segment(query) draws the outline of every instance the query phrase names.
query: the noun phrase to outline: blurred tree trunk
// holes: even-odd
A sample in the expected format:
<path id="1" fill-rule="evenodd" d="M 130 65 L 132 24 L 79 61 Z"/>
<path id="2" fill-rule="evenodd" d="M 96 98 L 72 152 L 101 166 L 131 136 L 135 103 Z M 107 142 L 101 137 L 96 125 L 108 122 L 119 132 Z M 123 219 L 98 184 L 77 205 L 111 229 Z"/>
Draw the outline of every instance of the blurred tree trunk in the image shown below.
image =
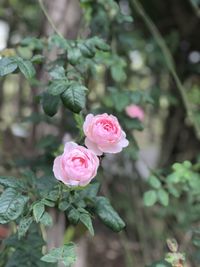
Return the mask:
<path id="1" fill-rule="evenodd" d="M 45 0 L 44 3 L 48 13 L 56 28 L 60 34 L 64 37 L 68 39 L 76 39 L 79 29 L 81 14 L 80 8 L 78 0 Z M 55 210 L 52 209 L 51 212 L 54 222 L 54 227 L 47 231 L 47 235 L 48 247 L 50 249 L 54 247 L 59 246 L 63 243 L 63 239 L 66 228 L 66 220 L 64 214 L 59 213 Z M 66 118 L 65 109 L 61 108 L 60 126 L 59 133 L 61 137 L 64 134 Z M 54 31 L 51 26 L 47 20 L 45 20 L 42 35 L 44 36 L 48 36 L 54 33 Z M 44 81 L 48 78 L 45 77 L 44 70 L 40 69 L 40 80 Z M 54 60 L 56 51 L 51 52 L 53 53 L 47 55 L 50 59 Z M 34 94 L 38 94 L 38 89 L 35 90 Z M 83 266 L 82 264 L 78 267 Z"/>
<path id="2" fill-rule="evenodd" d="M 49 15 L 54 23 L 54 24 L 60 33 L 65 37 L 69 39 L 73 39 L 77 37 L 77 33 L 78 33 L 81 14 L 81 12 L 78 0 L 56 0 L 58 1 L 50 0 L 46 0 L 45 2 L 48 12 Z M 54 32 L 50 24 L 49 24 L 47 20 L 44 26 L 44 33 L 48 36 L 52 34 Z"/>
<path id="3" fill-rule="evenodd" d="M 65 38 L 70 39 L 76 39 L 79 30 L 81 15 L 81 11 L 78 0 L 63 0 L 55 1 L 51 0 L 50 2 L 49 0 L 45 2 L 47 6 L 48 12 L 51 18 L 59 33 L 61 33 Z M 63 136 L 65 130 L 66 120 L 66 116 L 67 118 L 64 107 L 61 110 L 60 129 L 59 136 Z M 53 34 L 53 30 L 50 24 L 46 21 L 46 23 L 44 27 L 44 34 L 48 36 L 49 35 Z M 54 58 L 54 55 L 55 51 L 53 51 L 49 58 Z"/>
<path id="4" fill-rule="evenodd" d="M 76 39 L 79 29 L 80 20 L 81 16 L 81 12 L 78 0 L 56 0 L 58 1 L 51 0 L 43 1 L 46 10 L 47 10 L 48 14 L 56 28 L 59 33 L 64 37 L 68 39 Z M 44 17 L 44 21 L 43 26 L 40 30 L 40 35 L 47 37 L 55 33 L 52 27 L 46 17 Z M 39 113 L 39 105 L 36 101 L 36 97 L 40 92 L 39 87 L 32 87 L 32 109 L 33 113 Z M 38 129 L 37 125 L 33 123 L 32 131 L 29 142 L 29 145 L 34 149 L 37 138 L 38 132 L 37 134 Z M 65 109 L 61 109 L 60 128 L 60 136 L 62 136 L 64 132 L 66 123 Z M 37 78 L 44 83 L 47 82 L 47 77 L 44 70 L 38 67 L 37 72 Z M 52 52 L 45 55 L 48 59 L 52 60 L 55 58 L 57 51 L 53 50 Z"/>

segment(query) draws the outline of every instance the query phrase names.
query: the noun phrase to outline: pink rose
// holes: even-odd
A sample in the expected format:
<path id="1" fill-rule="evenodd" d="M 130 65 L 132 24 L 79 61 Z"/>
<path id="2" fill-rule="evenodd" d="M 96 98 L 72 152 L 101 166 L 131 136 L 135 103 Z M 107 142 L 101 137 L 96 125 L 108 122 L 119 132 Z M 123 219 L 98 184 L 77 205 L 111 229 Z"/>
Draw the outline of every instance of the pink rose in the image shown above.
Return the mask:
<path id="1" fill-rule="evenodd" d="M 109 153 L 116 153 L 121 152 L 122 148 L 127 147 L 129 143 L 127 139 L 126 140 L 126 135 L 124 131 L 122 129 L 116 117 L 112 115 L 109 115 L 106 113 L 103 114 L 94 116 L 95 115 L 89 114 L 87 115 L 85 121 L 83 125 L 83 130 L 86 136 L 85 143 L 86 146 L 91 150 L 98 155 L 102 155 L 104 153 L 102 152 Z"/>
<path id="2" fill-rule="evenodd" d="M 99 164 L 99 160 L 97 156 L 93 152 L 86 148 L 82 146 L 80 146 L 73 142 L 67 142 L 65 145 L 63 154 L 55 158 L 53 168 L 54 176 L 65 184 L 69 186 L 84 186 L 88 184 L 96 175 Z"/>
<path id="3" fill-rule="evenodd" d="M 144 113 L 143 109 L 139 106 L 132 104 L 128 106 L 125 109 L 127 115 L 132 118 L 136 118 L 140 120 L 141 121 L 143 121 L 144 117 Z"/>

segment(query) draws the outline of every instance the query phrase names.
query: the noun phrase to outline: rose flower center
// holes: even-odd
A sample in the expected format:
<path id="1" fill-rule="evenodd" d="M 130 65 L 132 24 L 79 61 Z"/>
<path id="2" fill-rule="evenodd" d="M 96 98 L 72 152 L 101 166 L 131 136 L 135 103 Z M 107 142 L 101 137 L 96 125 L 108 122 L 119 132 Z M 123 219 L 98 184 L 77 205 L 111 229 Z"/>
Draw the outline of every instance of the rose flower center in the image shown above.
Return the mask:
<path id="1" fill-rule="evenodd" d="M 81 166 L 87 167 L 87 163 L 85 159 L 81 157 L 74 157 L 72 158 L 73 166 L 78 168 L 79 167 L 83 167 Z"/>

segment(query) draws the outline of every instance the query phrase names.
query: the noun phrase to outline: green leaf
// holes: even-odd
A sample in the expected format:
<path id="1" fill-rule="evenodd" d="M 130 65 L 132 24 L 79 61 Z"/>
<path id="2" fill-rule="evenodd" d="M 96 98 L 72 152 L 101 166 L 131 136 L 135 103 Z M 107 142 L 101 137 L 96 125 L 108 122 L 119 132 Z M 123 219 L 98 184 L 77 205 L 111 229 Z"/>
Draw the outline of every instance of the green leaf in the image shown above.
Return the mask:
<path id="1" fill-rule="evenodd" d="M 29 79 L 33 78 L 33 77 L 35 74 L 35 70 L 33 64 L 32 65 L 31 61 L 27 60 L 23 60 L 22 58 L 18 57 L 16 57 L 16 61 L 18 66 L 20 70 L 24 75 L 27 79 Z"/>
<path id="2" fill-rule="evenodd" d="M 12 188 L 7 188 L 2 194 L 0 198 L 0 224 L 4 224 L 17 219 L 22 213 L 27 202 L 28 202 L 29 198 L 26 196 L 21 195 L 21 194 L 14 189 Z"/>
<path id="3" fill-rule="evenodd" d="M 45 199 L 46 198 L 49 200 L 56 202 L 58 200 L 59 196 L 59 190 L 54 189 L 51 191 L 47 193 L 49 194 L 45 195 Z"/>
<path id="4" fill-rule="evenodd" d="M 93 199 L 95 196 L 96 198 L 96 196 L 98 192 L 100 187 L 100 183 L 98 182 L 95 182 L 91 183 L 82 189 L 79 194 L 82 198 L 91 199 Z"/>
<path id="5" fill-rule="evenodd" d="M 31 62 L 36 63 L 42 63 L 45 57 L 43 55 L 37 54 L 39 55 L 35 55 L 31 58 Z"/>
<path id="6" fill-rule="evenodd" d="M 118 56 L 113 62 L 113 64 L 111 66 L 111 74 L 113 79 L 117 82 L 121 82 L 125 81 L 127 77 L 126 74 L 125 70 L 126 64 L 126 63 L 122 58 L 118 58 Z"/>
<path id="7" fill-rule="evenodd" d="M 61 66 L 55 66 L 49 73 L 52 78 L 58 80 L 66 78 L 65 75 L 65 69 Z"/>
<path id="8" fill-rule="evenodd" d="M 172 253 L 174 252 L 170 252 L 165 255 L 165 260 L 169 263 L 170 263 L 172 267 L 176 267 L 177 265 L 174 264 L 176 263 L 180 262 L 178 261 L 185 262 L 185 257 L 184 253 L 178 253 L 180 252 Z"/>
<path id="9" fill-rule="evenodd" d="M 124 110 L 124 108 L 129 104 L 130 98 L 129 100 L 129 95 L 124 92 L 119 92 L 115 89 L 116 90 L 112 90 L 112 92 L 111 97 L 116 110 L 120 112 Z"/>
<path id="10" fill-rule="evenodd" d="M 59 105 L 60 100 L 59 96 L 54 96 L 48 93 L 49 92 L 44 92 L 42 95 L 42 106 L 45 113 L 49 116 L 53 116 L 57 113 Z"/>
<path id="11" fill-rule="evenodd" d="M 68 218 L 70 222 L 70 223 L 75 224 L 77 224 L 79 220 L 80 216 L 80 214 L 78 210 L 76 209 L 71 209 L 68 214 Z"/>
<path id="12" fill-rule="evenodd" d="M 51 250 L 48 254 L 44 255 L 41 259 L 43 261 L 51 263 L 55 263 L 60 261 L 64 263 L 65 266 L 71 266 L 76 261 L 75 246 L 73 243 L 69 243 L 59 248 L 55 248 Z"/>
<path id="13" fill-rule="evenodd" d="M 168 206 L 169 202 L 169 194 L 163 189 L 159 189 L 157 193 L 159 202 L 164 206 Z"/>
<path id="14" fill-rule="evenodd" d="M 23 41 L 22 39 L 20 43 L 21 45 L 30 47 L 31 50 L 42 50 L 44 47 L 44 39 L 40 39 L 33 37 L 27 37 L 23 39 Z"/>
<path id="15" fill-rule="evenodd" d="M 92 236 L 94 236 L 94 231 L 91 218 L 89 214 L 83 213 L 80 215 L 80 220 L 86 227 L 89 231 Z"/>
<path id="16" fill-rule="evenodd" d="M 85 106 L 86 100 L 85 91 L 87 90 L 86 87 L 83 86 L 77 83 L 74 83 L 70 85 L 70 86 L 67 90 L 62 93 L 61 98 L 65 107 L 76 113 L 79 113 Z"/>
<path id="17" fill-rule="evenodd" d="M 167 176 L 167 179 L 166 179 L 168 183 L 179 183 L 181 179 L 180 175 L 175 172 L 172 173 Z"/>
<path id="18" fill-rule="evenodd" d="M 150 190 L 146 192 L 145 192 L 143 200 L 144 201 L 144 205 L 147 206 L 152 206 L 156 203 L 157 199 L 157 195 L 155 190 Z"/>
<path id="19" fill-rule="evenodd" d="M 192 163 L 191 162 L 186 160 L 187 161 L 185 161 L 182 163 L 185 168 L 190 169 L 192 167 Z"/>
<path id="20" fill-rule="evenodd" d="M 95 212 L 103 222 L 103 223 L 114 231 L 117 232 L 121 231 L 125 226 L 125 224 L 118 214 L 113 208 L 110 203 L 109 200 L 104 197 L 96 197 L 95 200 Z"/>
<path id="21" fill-rule="evenodd" d="M 96 36 L 91 38 L 85 41 L 87 42 L 85 43 L 87 47 L 90 47 L 88 48 L 93 49 L 94 47 L 100 50 L 105 52 L 110 51 L 110 46 L 107 44 L 106 44 L 104 40 Z"/>
<path id="22" fill-rule="evenodd" d="M 63 79 L 64 80 L 53 80 L 53 82 L 49 85 L 47 90 L 49 94 L 54 95 L 59 95 L 65 91 L 69 86 L 70 85 L 68 81 Z"/>
<path id="23" fill-rule="evenodd" d="M 16 48 L 17 52 L 17 53 L 21 58 L 29 60 L 29 58 L 30 60 L 33 54 L 31 49 L 29 48 L 31 47 L 27 47 L 19 46 Z"/>
<path id="24" fill-rule="evenodd" d="M 200 248 L 200 238 L 196 237 L 192 239 L 192 243 L 195 244 L 193 245 Z"/>
<path id="25" fill-rule="evenodd" d="M 45 207 L 43 203 L 41 202 L 37 202 L 39 203 L 34 204 L 33 209 L 33 214 L 36 221 L 37 222 L 39 222 L 45 210 Z"/>
<path id="26" fill-rule="evenodd" d="M 17 178 L 14 177 L 0 176 L 0 185 L 4 186 L 5 188 L 9 187 L 12 188 L 25 189 L 24 184 L 22 181 Z"/>
<path id="27" fill-rule="evenodd" d="M 117 82 L 122 82 L 126 79 L 126 75 L 123 69 L 120 65 L 118 66 L 116 65 L 114 66 L 115 65 L 111 66 L 111 70 L 112 78 Z"/>
<path id="28" fill-rule="evenodd" d="M 100 50 L 106 52 L 110 51 L 110 46 L 104 42 L 104 40 L 97 37 L 95 37 L 96 40 L 95 47 Z"/>
<path id="29" fill-rule="evenodd" d="M 174 197 L 179 198 L 181 193 L 182 192 L 180 192 L 175 188 L 173 184 L 168 184 L 168 189 L 169 193 L 173 195 Z"/>
<path id="30" fill-rule="evenodd" d="M 43 239 L 41 233 L 41 229 L 40 231 L 39 226 L 33 223 L 26 234 L 26 236 L 19 241 L 17 234 L 12 235 L 4 241 L 5 246 L 9 249 L 10 253 L 9 252 L 9 256 L 6 261 L 7 262 L 3 261 L 4 263 L 0 260 L 0 266 L 3 267 L 56 267 L 55 265 L 43 262 L 41 262 L 42 253 L 41 252 L 45 243 Z M 2 259 L 2 253 L 0 253 L 0 259 Z"/>
<path id="31" fill-rule="evenodd" d="M 60 49 L 64 49 L 66 50 L 70 49 L 69 41 L 58 35 L 52 35 L 51 37 L 50 35 L 49 41 L 49 45 L 50 49 L 55 46 L 62 48 Z"/>
<path id="32" fill-rule="evenodd" d="M 153 176 L 150 176 L 148 181 L 151 186 L 156 189 L 159 189 L 161 187 L 161 183 L 159 179 L 157 177 L 152 175 Z"/>
<path id="33" fill-rule="evenodd" d="M 11 73 L 15 71 L 17 69 L 17 65 L 16 61 L 12 58 L 3 58 L 1 59 L 0 60 L 0 77 Z"/>
<path id="34" fill-rule="evenodd" d="M 172 267 L 172 265 L 165 261 L 158 261 L 160 262 L 156 262 L 149 266 L 150 267 Z"/>
<path id="35" fill-rule="evenodd" d="M 68 55 L 67 55 L 69 62 L 73 65 L 77 64 L 82 55 L 80 49 L 78 48 L 72 48 L 68 50 Z"/>
<path id="36" fill-rule="evenodd" d="M 27 232 L 30 226 L 33 221 L 33 218 L 31 217 L 25 217 L 21 219 L 18 227 L 18 238 L 21 239 Z"/>
<path id="37" fill-rule="evenodd" d="M 132 129 L 130 130 L 134 129 L 140 131 L 144 129 L 143 125 L 142 124 L 138 119 L 133 118 L 129 119 L 131 118 L 124 118 L 124 121 L 123 121 L 127 129 Z"/>
<path id="38" fill-rule="evenodd" d="M 42 199 L 41 202 L 45 205 L 49 207 L 54 207 L 55 205 L 55 203 L 51 201 L 46 199 Z"/>
<path id="39" fill-rule="evenodd" d="M 80 50 L 83 55 L 84 56 L 90 58 L 94 57 L 95 53 L 95 51 L 89 47 L 87 46 L 87 42 L 86 44 L 78 44 L 78 46 Z"/>
<path id="40" fill-rule="evenodd" d="M 63 200 L 60 201 L 58 207 L 61 211 L 63 211 L 67 210 L 70 206 L 70 204 L 68 200 L 63 199 Z"/>
<path id="41" fill-rule="evenodd" d="M 40 219 L 40 223 L 44 224 L 46 226 L 51 227 L 53 224 L 53 222 L 52 218 L 48 212 L 44 212 L 44 213 Z"/>

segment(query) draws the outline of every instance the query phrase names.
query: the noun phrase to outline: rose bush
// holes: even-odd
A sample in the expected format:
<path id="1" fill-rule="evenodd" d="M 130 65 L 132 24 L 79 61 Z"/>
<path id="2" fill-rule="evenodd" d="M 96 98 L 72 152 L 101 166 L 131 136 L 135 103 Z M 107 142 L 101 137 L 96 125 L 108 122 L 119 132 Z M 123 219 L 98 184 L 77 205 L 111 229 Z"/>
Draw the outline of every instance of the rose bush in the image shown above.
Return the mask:
<path id="1" fill-rule="evenodd" d="M 71 241 L 79 240 L 85 233 L 85 228 L 94 236 L 93 219 L 98 219 L 105 225 L 116 232 L 123 230 L 126 224 L 126 230 L 116 241 L 114 235 L 106 237 L 113 243 L 118 243 L 113 257 L 107 257 L 108 246 L 104 246 L 96 261 L 95 246 L 89 244 L 88 248 L 94 260 L 89 259 L 87 266 L 165 266 L 184 266 L 184 255 L 181 248 L 187 248 L 187 266 L 199 266 L 200 243 L 199 216 L 200 160 L 197 139 L 200 135 L 198 110 L 199 98 L 197 82 L 198 65 L 193 56 L 195 46 L 195 40 L 188 38 L 184 22 L 189 18 L 193 21 L 193 9 L 189 10 L 187 3 L 181 5 L 182 22 L 177 24 L 175 12 L 162 12 L 164 5 L 141 3 L 137 0 L 126 1 L 102 0 L 94 1 L 80 0 L 80 6 L 74 1 L 57 1 L 55 5 L 46 0 L 30 1 L 17 0 L 4 2 L 0 9 L 3 19 L 10 28 L 7 48 L 0 53 L 0 224 L 6 224 L 7 234 L 0 234 L 0 238 L 6 238 L 0 245 L 0 266 L 13 267 L 56 267 L 60 261 L 66 266 L 70 266 L 76 261 L 75 246 Z M 172 241 L 165 259 L 150 265 L 151 261 L 164 254 L 163 238 L 176 235 L 180 243 L 180 250 Z M 128 147 L 120 157 L 113 159 L 107 155 L 100 157 L 103 153 L 117 153 Z M 177 1 L 170 1 L 170 11 L 177 8 Z M 124 218 L 125 223 L 112 206 L 112 201 Z M 102 243 L 101 233 L 105 233 L 103 228 L 98 230 L 99 242 Z M 149 178 L 143 176 L 143 168 L 149 172 Z M 187 42 L 188 46 L 183 52 L 182 42 Z M 61 22 L 69 18 L 69 23 L 58 23 L 58 15 Z M 39 6 L 47 18 L 46 22 L 39 10 Z M 158 165 L 153 165 L 159 151 Z M 175 27 L 164 23 L 170 19 Z M 147 25 L 154 38 L 147 34 Z M 105 164 L 98 170 L 102 158 Z M 156 9 L 164 15 L 157 17 Z M 134 133 L 146 129 L 145 134 Z M 145 23 L 139 20 L 138 14 L 142 16 Z M 146 16 L 146 12 L 152 15 L 152 20 Z M 85 122 L 83 118 L 87 113 L 94 113 L 87 116 Z M 48 21 L 52 27 L 52 33 L 47 25 Z M 167 47 L 160 31 L 165 35 Z M 145 147 L 152 144 L 153 150 Z M 174 64 L 170 51 L 176 60 Z M 145 208 L 154 206 L 147 212 Z M 62 145 L 65 151 L 59 152 Z M 52 232 L 46 229 L 53 226 Z M 78 12 L 71 12 L 71 7 Z M 178 73 L 183 74 L 179 80 Z M 144 113 L 142 107 L 149 112 Z M 98 171 L 98 179 L 94 179 Z M 193 243 L 197 248 L 190 247 Z M 49 247 L 55 247 L 47 252 Z M 141 146 L 143 150 L 138 154 Z"/>
<path id="2" fill-rule="evenodd" d="M 90 149 L 97 155 L 101 155 L 104 153 L 117 153 L 121 152 L 123 148 L 127 147 L 129 143 L 127 139 L 126 138 L 126 134 L 122 129 L 116 117 L 112 115 L 109 115 L 106 113 L 94 116 L 93 114 L 88 114 L 83 125 L 83 130 L 86 136 L 85 141 L 85 145 Z"/>

